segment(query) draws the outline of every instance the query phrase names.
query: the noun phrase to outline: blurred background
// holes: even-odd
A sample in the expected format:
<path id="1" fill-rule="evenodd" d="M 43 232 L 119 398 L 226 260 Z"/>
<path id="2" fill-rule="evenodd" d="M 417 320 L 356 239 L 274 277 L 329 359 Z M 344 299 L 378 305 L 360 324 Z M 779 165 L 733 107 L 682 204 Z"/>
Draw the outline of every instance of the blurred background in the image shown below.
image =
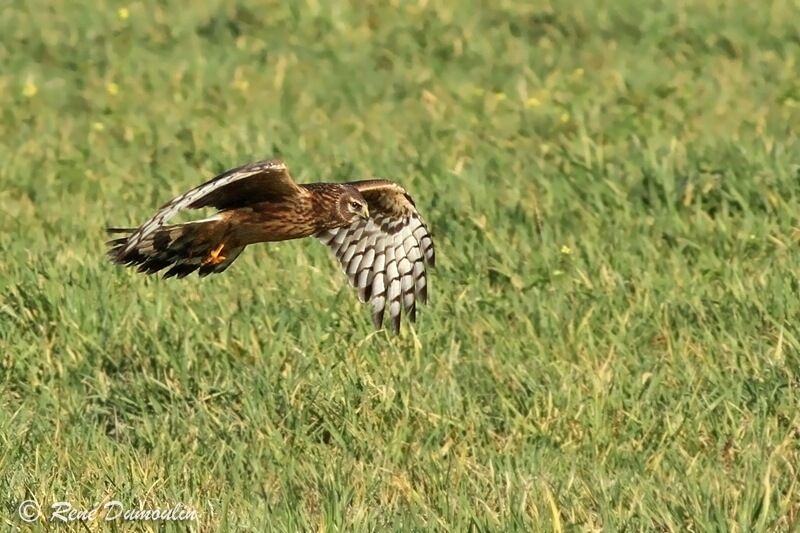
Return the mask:
<path id="1" fill-rule="evenodd" d="M 797 527 L 800 499 L 795 480 L 800 457 L 798 294 L 800 163 L 800 4 L 796 1 L 500 1 L 278 2 L 255 0 L 75 2 L 10 0 L 0 6 L 0 468 L 0 504 L 14 528 L 18 503 L 32 497 L 44 507 L 65 499 L 83 507 L 117 498 L 130 507 L 186 504 L 198 510 L 198 530 L 433 528 L 787 530 Z M 281 156 L 298 182 L 390 178 L 409 189 L 430 226 L 438 249 L 430 303 L 397 339 L 372 329 L 367 308 L 359 304 L 327 250 L 313 239 L 250 247 L 225 275 L 176 281 L 144 278 L 104 260 L 104 226 L 139 225 L 168 199 L 235 165 Z"/>

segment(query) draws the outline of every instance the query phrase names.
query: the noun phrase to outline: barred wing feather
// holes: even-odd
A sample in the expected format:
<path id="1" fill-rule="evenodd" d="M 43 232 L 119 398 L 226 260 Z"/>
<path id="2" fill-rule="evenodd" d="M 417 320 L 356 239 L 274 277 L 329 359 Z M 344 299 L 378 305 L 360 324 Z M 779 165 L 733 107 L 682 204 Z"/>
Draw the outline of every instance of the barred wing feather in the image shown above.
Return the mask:
<path id="1" fill-rule="evenodd" d="M 134 250 L 155 231 L 165 226 L 168 221 L 184 209 L 195 209 L 211 206 L 221 210 L 247 206 L 266 199 L 307 193 L 293 181 L 284 162 L 280 160 L 264 160 L 229 170 L 177 197 L 164 204 L 153 217 L 139 227 L 129 237 L 124 246 L 118 249 L 119 257 L 124 257 Z"/>
<path id="2" fill-rule="evenodd" d="M 358 290 L 359 297 L 362 301 L 371 303 L 372 318 L 376 327 L 381 327 L 387 310 L 393 331 L 399 332 L 401 314 L 405 314 L 412 322 L 416 320 L 416 302 L 426 303 L 428 294 L 427 268 L 435 264 L 435 253 L 432 239 L 425 223 L 417 211 L 413 201 L 406 191 L 394 183 L 382 179 L 350 183 L 361 192 L 368 204 L 370 219 L 358 220 L 349 226 L 320 233 L 316 236 L 329 247 L 339 261 L 351 285 Z"/>

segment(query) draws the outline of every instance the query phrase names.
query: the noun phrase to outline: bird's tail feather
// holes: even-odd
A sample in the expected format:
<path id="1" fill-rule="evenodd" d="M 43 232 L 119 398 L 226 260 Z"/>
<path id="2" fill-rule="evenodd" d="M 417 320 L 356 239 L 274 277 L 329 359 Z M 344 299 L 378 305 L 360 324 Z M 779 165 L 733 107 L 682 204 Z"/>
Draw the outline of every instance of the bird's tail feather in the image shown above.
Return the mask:
<path id="1" fill-rule="evenodd" d="M 224 248 L 222 254 L 225 258 L 220 262 L 208 262 L 207 257 L 221 244 L 212 237 L 215 233 L 213 225 L 218 222 L 211 220 L 166 226 L 158 229 L 149 234 L 134 246 L 128 250 L 129 239 L 136 232 L 136 228 L 107 228 L 108 234 L 124 234 L 124 236 L 107 241 L 108 256 L 114 263 L 136 267 L 139 272 L 152 274 L 169 267 L 163 277 L 184 277 L 199 269 L 199 276 L 205 276 L 212 273 L 221 273 L 235 260 L 245 247 Z"/>

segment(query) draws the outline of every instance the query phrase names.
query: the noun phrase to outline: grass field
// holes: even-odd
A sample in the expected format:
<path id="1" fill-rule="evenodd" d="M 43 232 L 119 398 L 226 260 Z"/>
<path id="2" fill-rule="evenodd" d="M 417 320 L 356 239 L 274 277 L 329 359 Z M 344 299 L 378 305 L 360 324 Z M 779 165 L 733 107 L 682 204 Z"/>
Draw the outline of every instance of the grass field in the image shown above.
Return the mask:
<path id="1" fill-rule="evenodd" d="M 115 530 L 533 530 L 786 531 L 800 528 L 800 286 L 796 277 L 800 266 L 800 4 L 796 1 L 550 1 L 280 2 L 240 1 L 106 3 L 10 0 L 0 11 L 0 525 L 27 530 L 16 510 L 29 499 L 45 511 L 37 529 L 63 530 L 47 516 L 53 502 L 68 501 L 79 510 L 117 499 L 127 508 L 192 507 L 196 522 L 111 523 Z M 103 226 L 141 223 L 163 202 L 229 167 L 272 156 L 284 157 L 298 182 L 392 177 L 411 191 L 434 234 L 439 262 L 431 280 L 432 300 L 413 329 L 405 325 L 399 337 L 377 332 L 325 247 L 312 240 L 253 246 L 222 276 L 166 280 L 144 278 L 105 261 Z M 108 529 L 100 518 L 84 525 L 93 532 Z"/>

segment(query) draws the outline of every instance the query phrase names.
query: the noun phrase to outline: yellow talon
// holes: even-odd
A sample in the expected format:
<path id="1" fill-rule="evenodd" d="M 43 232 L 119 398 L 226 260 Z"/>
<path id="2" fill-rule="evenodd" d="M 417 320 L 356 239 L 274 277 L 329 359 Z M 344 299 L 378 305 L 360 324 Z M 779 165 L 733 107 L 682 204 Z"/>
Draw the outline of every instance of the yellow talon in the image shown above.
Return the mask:
<path id="1" fill-rule="evenodd" d="M 220 254 L 224 247 L 224 243 L 221 243 L 218 247 L 211 251 L 209 255 L 203 260 L 201 264 L 204 265 L 210 264 L 213 265 L 217 265 L 225 261 L 226 257 Z"/>

